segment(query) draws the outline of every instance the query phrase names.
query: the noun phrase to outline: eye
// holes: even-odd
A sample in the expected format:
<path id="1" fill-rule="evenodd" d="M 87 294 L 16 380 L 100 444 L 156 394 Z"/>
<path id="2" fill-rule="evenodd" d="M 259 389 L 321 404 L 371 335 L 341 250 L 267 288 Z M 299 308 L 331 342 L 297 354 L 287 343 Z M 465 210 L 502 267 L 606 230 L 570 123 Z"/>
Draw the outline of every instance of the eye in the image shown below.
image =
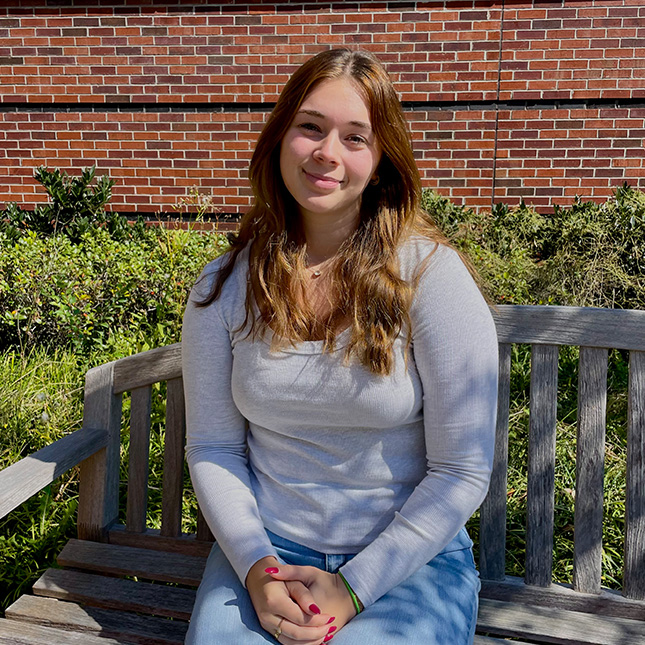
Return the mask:
<path id="1" fill-rule="evenodd" d="M 320 130 L 319 126 L 314 123 L 309 122 L 305 122 L 298 125 L 299 129 L 300 128 L 310 132 L 320 132 Z"/>
<path id="2" fill-rule="evenodd" d="M 361 136 L 357 135 L 352 135 L 348 137 L 348 140 L 352 143 L 357 145 L 366 144 L 367 142 L 365 138 Z"/>

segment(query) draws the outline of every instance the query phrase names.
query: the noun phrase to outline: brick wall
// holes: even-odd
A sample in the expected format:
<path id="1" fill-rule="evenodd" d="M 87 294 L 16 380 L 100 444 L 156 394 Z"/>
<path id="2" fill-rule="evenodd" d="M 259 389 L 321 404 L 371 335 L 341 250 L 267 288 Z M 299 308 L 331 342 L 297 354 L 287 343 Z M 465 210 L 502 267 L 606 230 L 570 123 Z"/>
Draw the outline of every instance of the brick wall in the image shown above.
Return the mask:
<path id="1" fill-rule="evenodd" d="M 569 203 L 574 195 L 602 200 L 624 181 L 645 189 L 645 0 L 571 0 L 530 2 L 479 0 L 324 2 L 202 2 L 22 0 L 0 10 L 0 203 L 11 201 L 32 205 L 46 198 L 33 179 L 33 169 L 42 164 L 72 171 L 93 164 L 117 180 L 111 207 L 123 213 L 168 211 L 193 186 L 212 195 L 223 213 L 244 211 L 251 199 L 245 175 L 255 138 L 291 71 L 310 56 L 327 47 L 346 45 L 373 50 L 384 62 L 396 83 L 412 128 L 415 151 L 425 184 L 460 203 L 484 208 L 499 200 L 514 204 L 522 197 L 540 208 Z"/>

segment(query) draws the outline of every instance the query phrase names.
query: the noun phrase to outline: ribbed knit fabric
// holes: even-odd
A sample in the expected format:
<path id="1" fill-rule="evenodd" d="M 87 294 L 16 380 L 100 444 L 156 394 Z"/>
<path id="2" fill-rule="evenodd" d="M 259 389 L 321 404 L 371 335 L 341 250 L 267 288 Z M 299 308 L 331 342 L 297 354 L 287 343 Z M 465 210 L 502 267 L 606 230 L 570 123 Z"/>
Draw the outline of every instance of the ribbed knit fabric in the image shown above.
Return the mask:
<path id="1" fill-rule="evenodd" d="M 492 465 L 497 389 L 497 339 L 490 311 L 457 253 L 441 245 L 431 257 L 419 282 L 411 311 L 412 352 L 406 365 L 404 334 L 395 343 L 395 368 L 388 377 L 377 377 L 356 361 L 343 363 L 348 331 L 340 334 L 335 352 L 322 353 L 322 341 L 305 342 L 272 353 L 269 339 L 254 341 L 238 329 L 243 322 L 249 256 L 242 252 L 218 300 L 207 308 L 196 308 L 193 303 L 208 292 L 222 260 L 209 263 L 194 288 L 184 316 L 182 350 L 187 419 L 187 457 L 199 504 L 212 531 L 242 582 L 256 560 L 275 553 L 264 529 L 324 553 L 358 553 L 341 571 L 366 607 L 433 558 L 453 538 L 485 497 Z M 409 280 L 436 244 L 416 237 L 400 248 L 401 275 Z"/>

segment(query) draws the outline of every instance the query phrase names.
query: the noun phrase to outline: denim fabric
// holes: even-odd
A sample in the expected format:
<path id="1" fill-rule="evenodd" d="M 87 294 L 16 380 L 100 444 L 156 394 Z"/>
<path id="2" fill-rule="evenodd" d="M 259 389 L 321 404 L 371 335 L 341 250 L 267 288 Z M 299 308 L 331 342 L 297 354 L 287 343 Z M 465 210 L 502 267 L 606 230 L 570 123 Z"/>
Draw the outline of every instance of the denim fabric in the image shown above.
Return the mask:
<path id="1" fill-rule="evenodd" d="M 478 608 L 479 577 L 474 564 L 471 539 L 463 528 L 458 535 L 430 562 L 367 608 L 337 633 L 330 643 L 335 645 L 472 645 Z M 259 624 L 249 596 L 219 547 L 216 543 L 212 548 L 198 593 L 185 645 L 259 645 L 277 642 Z M 334 573 L 354 555 L 325 555 L 267 531 L 280 559 L 289 564 L 314 566 Z"/>

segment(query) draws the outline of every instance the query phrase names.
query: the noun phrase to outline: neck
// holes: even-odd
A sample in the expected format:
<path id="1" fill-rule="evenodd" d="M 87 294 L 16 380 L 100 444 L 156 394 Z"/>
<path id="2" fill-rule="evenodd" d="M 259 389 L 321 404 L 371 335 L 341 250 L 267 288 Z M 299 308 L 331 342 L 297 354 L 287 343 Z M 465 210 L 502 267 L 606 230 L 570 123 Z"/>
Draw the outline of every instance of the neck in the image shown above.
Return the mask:
<path id="1" fill-rule="evenodd" d="M 310 264 L 319 264 L 334 256 L 344 241 L 348 239 L 358 226 L 359 221 L 358 214 L 353 213 L 338 217 L 317 215 L 312 217 L 303 214 L 303 226 L 307 247 L 307 253 Z"/>

